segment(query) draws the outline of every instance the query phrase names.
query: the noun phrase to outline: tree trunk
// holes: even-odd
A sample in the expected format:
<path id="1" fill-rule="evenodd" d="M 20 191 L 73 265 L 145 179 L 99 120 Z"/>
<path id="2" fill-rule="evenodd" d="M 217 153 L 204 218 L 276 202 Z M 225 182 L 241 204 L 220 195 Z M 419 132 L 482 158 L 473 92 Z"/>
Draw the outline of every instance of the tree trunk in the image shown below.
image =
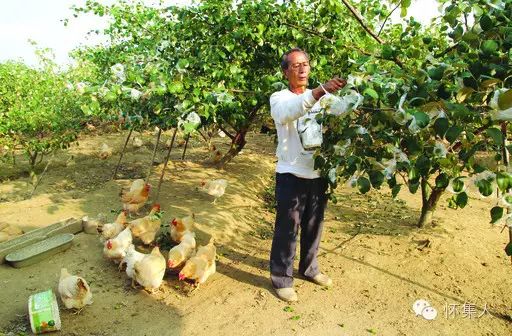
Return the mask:
<path id="1" fill-rule="evenodd" d="M 36 166 L 36 161 L 38 156 L 38 152 L 37 151 L 33 152 L 35 153 L 29 152 L 29 156 L 30 160 L 29 159 L 31 170 L 34 170 L 35 164 Z"/>
<path id="2" fill-rule="evenodd" d="M 435 210 L 438 202 L 444 190 L 445 189 L 435 188 L 431 191 L 426 179 L 422 178 L 421 183 L 422 205 L 421 214 L 419 219 L 417 225 L 420 228 L 431 225 L 432 224 L 433 216 Z"/>
<path id="3" fill-rule="evenodd" d="M 244 128 L 237 132 L 235 136 L 232 140 L 232 142 L 231 146 L 229 150 L 221 159 L 218 164 L 219 168 L 223 167 L 224 166 L 236 156 L 244 147 L 246 143 L 245 137 L 248 131 L 248 128 Z"/>

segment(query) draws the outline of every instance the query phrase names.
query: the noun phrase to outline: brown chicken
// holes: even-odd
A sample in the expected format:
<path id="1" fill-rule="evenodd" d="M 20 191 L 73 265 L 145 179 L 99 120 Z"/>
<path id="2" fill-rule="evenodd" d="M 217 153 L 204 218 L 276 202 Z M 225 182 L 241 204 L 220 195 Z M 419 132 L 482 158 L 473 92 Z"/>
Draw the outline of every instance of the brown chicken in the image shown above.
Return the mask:
<path id="1" fill-rule="evenodd" d="M 127 219 L 127 212 L 126 210 L 122 210 L 117 217 L 115 221 L 116 222 L 104 224 L 101 230 L 101 238 L 100 238 L 102 242 L 106 241 L 108 239 L 116 237 L 119 233 L 125 229 L 128 224 Z"/>
<path id="2" fill-rule="evenodd" d="M 160 210 L 160 204 L 155 204 L 148 215 L 142 218 L 136 219 L 130 222 L 130 228 L 134 237 L 140 238 L 143 243 L 147 245 L 151 243 L 155 240 L 156 236 L 160 228 L 161 223 Z"/>
<path id="3" fill-rule="evenodd" d="M 197 251 L 196 255 L 188 260 L 185 265 L 183 269 L 179 272 L 179 280 L 189 279 L 194 281 L 195 285 L 197 286 L 200 284 L 205 282 L 208 278 L 210 276 L 216 272 L 216 248 L 213 242 L 214 240 L 212 236 L 208 245 L 200 247 Z"/>
<path id="4" fill-rule="evenodd" d="M 92 304 L 92 293 L 89 286 L 86 281 L 82 278 L 78 276 L 72 275 L 68 272 L 66 268 L 62 268 L 61 271 L 58 287 L 58 291 L 60 295 L 61 299 L 67 309 L 76 309 L 80 311 L 84 306 Z"/>
<path id="5" fill-rule="evenodd" d="M 166 262 L 165 257 L 161 254 L 158 246 L 155 246 L 150 254 L 144 255 L 141 260 L 135 262 L 133 270 L 134 270 L 134 280 L 142 286 L 148 291 L 152 291 L 159 288 L 162 282 L 165 273 L 166 267 Z"/>
<path id="6" fill-rule="evenodd" d="M 170 223 L 169 228 L 169 232 L 172 240 L 176 242 L 176 243 L 180 243 L 184 234 L 188 231 L 192 232 L 194 225 L 195 215 L 191 213 L 191 215 L 180 218 L 174 218 Z"/>
<path id="7" fill-rule="evenodd" d="M 210 153 L 209 151 L 210 160 L 214 163 L 218 163 L 222 158 L 222 154 L 220 150 L 214 145 L 212 144 L 209 149 Z"/>
<path id="8" fill-rule="evenodd" d="M 104 142 L 98 154 L 98 155 L 100 159 L 104 160 L 112 156 L 113 152 L 112 148 L 106 144 Z"/>
<path id="9" fill-rule="evenodd" d="M 147 202 L 151 188 L 150 184 L 146 184 L 140 189 L 136 189 L 125 192 L 123 192 L 121 198 L 123 205 L 123 209 L 127 210 L 130 213 L 137 213 L 140 208 Z"/>

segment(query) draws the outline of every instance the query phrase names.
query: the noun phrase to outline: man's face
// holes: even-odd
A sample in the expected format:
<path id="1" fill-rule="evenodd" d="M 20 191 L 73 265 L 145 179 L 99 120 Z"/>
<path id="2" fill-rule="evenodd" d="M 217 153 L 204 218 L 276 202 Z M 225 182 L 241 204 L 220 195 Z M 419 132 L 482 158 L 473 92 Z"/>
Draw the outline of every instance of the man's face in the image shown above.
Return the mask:
<path id="1" fill-rule="evenodd" d="M 304 88 L 307 86 L 310 69 L 309 61 L 305 54 L 301 52 L 293 52 L 288 55 L 288 69 L 284 70 L 284 74 L 287 79 L 289 83 L 290 89 L 294 89 L 303 87 Z"/>

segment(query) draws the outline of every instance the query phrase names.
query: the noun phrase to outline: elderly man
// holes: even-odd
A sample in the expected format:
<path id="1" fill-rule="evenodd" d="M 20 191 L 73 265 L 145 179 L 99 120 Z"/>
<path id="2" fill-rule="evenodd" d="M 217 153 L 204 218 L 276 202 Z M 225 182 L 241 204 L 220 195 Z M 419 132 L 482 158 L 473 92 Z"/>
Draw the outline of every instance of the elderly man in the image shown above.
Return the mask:
<path id="1" fill-rule="evenodd" d="M 271 114 L 274 120 L 278 136 L 276 178 L 276 196 L 277 206 L 275 228 L 270 257 L 270 270 L 272 284 L 279 298 L 287 302 L 297 301 L 298 297 L 293 287 L 293 263 L 295 255 L 297 236 L 300 228 L 300 251 L 299 274 L 311 281 L 322 286 L 332 286 L 332 280 L 326 275 L 320 272 L 317 261 L 318 248 L 321 236 L 324 213 L 327 202 L 327 181 L 320 177 L 319 171 L 314 169 L 313 148 L 305 146 L 303 136 L 299 133 L 298 128 L 314 118 L 314 111 L 319 109 L 318 101 L 326 92 L 333 93 L 345 86 L 347 81 L 338 78 L 334 78 L 311 90 L 307 88 L 310 71 L 309 57 L 306 52 L 298 48 L 293 48 L 283 55 L 281 65 L 282 70 L 289 83 L 288 89 L 276 92 L 270 98 Z M 318 131 L 321 139 L 321 127 Z"/>

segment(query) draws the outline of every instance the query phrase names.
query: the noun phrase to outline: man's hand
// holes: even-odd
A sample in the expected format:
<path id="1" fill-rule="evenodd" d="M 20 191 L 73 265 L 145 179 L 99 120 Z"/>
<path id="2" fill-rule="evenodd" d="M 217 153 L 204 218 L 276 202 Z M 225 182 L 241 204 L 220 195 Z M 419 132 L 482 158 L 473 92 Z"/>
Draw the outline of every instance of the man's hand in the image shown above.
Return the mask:
<path id="1" fill-rule="evenodd" d="M 343 79 L 336 77 L 330 80 L 329 80 L 323 84 L 323 90 L 321 86 L 319 86 L 312 90 L 313 97 L 317 100 L 321 98 L 325 93 L 325 91 L 330 92 L 328 93 L 333 93 L 343 88 L 347 83 L 348 82 L 344 79 Z"/>

